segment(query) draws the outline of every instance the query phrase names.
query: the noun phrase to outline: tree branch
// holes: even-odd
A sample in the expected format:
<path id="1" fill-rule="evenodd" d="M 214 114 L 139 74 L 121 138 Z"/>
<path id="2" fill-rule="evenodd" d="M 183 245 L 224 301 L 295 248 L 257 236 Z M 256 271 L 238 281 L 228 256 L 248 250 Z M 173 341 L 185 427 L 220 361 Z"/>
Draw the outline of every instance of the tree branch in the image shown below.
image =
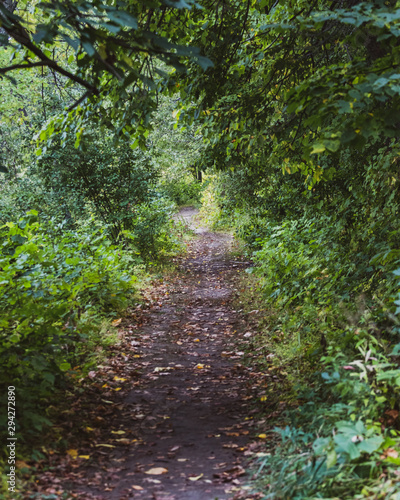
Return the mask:
<path id="1" fill-rule="evenodd" d="M 89 90 L 88 92 L 87 90 L 80 98 L 67 109 L 69 111 L 73 110 L 76 107 L 87 98 L 90 94 Z"/>
<path id="2" fill-rule="evenodd" d="M 8 35 L 35 54 L 40 60 L 41 64 L 33 63 L 30 64 L 39 66 L 44 65 L 50 67 L 55 71 L 65 76 L 86 88 L 89 92 L 95 95 L 99 95 L 99 90 L 94 86 L 85 80 L 59 66 L 57 62 L 51 59 L 42 52 L 32 41 L 28 33 L 21 24 L 13 22 L 13 26 L 2 26 Z"/>

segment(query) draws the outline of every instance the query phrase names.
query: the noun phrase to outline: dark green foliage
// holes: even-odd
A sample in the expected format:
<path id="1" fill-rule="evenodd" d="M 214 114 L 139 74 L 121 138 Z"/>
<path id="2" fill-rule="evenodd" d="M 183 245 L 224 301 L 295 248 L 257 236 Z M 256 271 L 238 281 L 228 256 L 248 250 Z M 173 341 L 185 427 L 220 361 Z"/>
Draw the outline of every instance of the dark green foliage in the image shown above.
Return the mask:
<path id="1" fill-rule="evenodd" d="M 133 230 L 138 214 L 136 213 L 142 205 L 151 203 L 156 197 L 155 190 L 157 175 L 150 155 L 138 150 L 132 150 L 128 141 L 115 146 L 110 138 L 93 134 L 82 142 L 77 150 L 71 140 L 61 146 L 59 141 L 55 141 L 40 158 L 36 170 L 37 175 L 43 180 L 45 186 L 59 201 L 60 213 L 64 212 L 64 218 L 75 220 L 81 217 L 83 212 L 93 213 L 108 227 L 115 241 L 122 230 Z"/>
<path id="2" fill-rule="evenodd" d="M 133 292 L 133 285 L 136 279 L 129 271 L 134 259 L 121 248 L 110 243 L 100 228 L 90 227 L 72 232 L 52 221 L 46 221 L 46 230 L 38 221 L 38 212 L 31 211 L 16 223 L 8 223 L 0 229 L 0 259 L 2 271 L 0 286 L 0 353 L 2 398 L 6 395 L 5 387 L 9 384 L 18 387 L 19 399 L 19 424 L 27 439 L 30 433 L 35 434 L 47 420 L 40 417 L 35 411 L 42 401 L 51 396 L 55 388 L 60 387 L 67 372 L 85 361 L 98 333 L 100 314 L 122 308 L 127 305 L 127 296 Z"/>

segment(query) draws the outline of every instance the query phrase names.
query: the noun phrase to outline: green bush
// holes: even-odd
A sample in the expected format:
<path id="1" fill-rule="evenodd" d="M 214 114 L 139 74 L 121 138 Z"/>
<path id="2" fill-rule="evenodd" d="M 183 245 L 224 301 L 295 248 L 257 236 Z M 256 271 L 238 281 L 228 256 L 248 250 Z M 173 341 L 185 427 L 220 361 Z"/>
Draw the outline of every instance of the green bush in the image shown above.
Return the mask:
<path id="1" fill-rule="evenodd" d="M 38 220 L 38 212 L 31 211 L 16 223 L 10 222 L 0 228 L 0 266 L 2 270 L 0 285 L 0 363 L 2 367 L 0 378 L 3 395 L 8 384 L 15 386 L 19 395 L 19 423 L 28 433 L 40 429 L 47 419 L 34 411 L 43 399 L 50 396 L 55 387 L 62 385 L 67 372 L 84 362 L 90 337 L 98 326 L 98 315 L 125 307 L 127 303 L 127 298 L 132 292 L 136 278 L 129 273 L 134 261 L 120 246 L 112 245 L 102 230 L 69 232 L 48 220 L 45 232 Z"/>
<path id="2" fill-rule="evenodd" d="M 286 413 L 290 423 L 285 429 L 275 429 L 279 436 L 279 444 L 272 455 L 268 453 L 260 459 L 261 485 L 266 492 L 265 499 L 280 499 L 339 498 L 345 500 L 360 498 L 398 498 L 400 487 L 396 474 L 399 464 L 400 432 L 392 426 L 399 413 L 400 370 L 393 357 L 399 354 L 400 344 L 388 349 L 365 330 L 358 330 L 347 337 L 349 343 L 355 345 L 356 354 L 348 351 L 344 353 L 341 348 L 330 347 L 328 354 L 321 359 L 323 372 L 316 373 L 310 389 L 300 391 L 299 397 L 303 402 L 299 407 Z M 382 489 L 395 496 L 381 495 Z"/>

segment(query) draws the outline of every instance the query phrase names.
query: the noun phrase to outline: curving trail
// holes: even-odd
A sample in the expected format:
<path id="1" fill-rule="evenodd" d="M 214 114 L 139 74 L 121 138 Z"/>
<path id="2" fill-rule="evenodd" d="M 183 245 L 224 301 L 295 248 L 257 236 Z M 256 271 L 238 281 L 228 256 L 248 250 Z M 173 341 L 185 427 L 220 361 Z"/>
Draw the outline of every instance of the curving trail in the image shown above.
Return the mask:
<path id="1" fill-rule="evenodd" d="M 234 240 L 229 235 L 212 233 L 194 224 L 195 209 L 181 210 L 179 218 L 194 227 L 196 236 L 190 245 L 187 257 L 179 261 L 179 276 L 169 283 L 161 282 L 151 291 L 152 304 L 143 314 L 140 325 L 134 320 L 137 310 L 118 325 L 124 342 L 108 367 L 100 367 L 96 375 L 107 381 L 109 390 L 98 395 L 96 405 L 100 430 L 96 430 L 96 444 L 89 449 L 79 450 L 79 454 L 92 456 L 90 462 L 80 460 L 70 463 L 69 482 L 62 481 L 64 490 L 81 499 L 206 500 L 240 498 L 257 498 L 248 494 L 242 497 L 241 484 L 249 479 L 245 476 L 246 457 L 251 454 L 250 440 L 253 436 L 249 390 L 249 375 L 241 363 L 243 352 L 237 352 L 236 339 L 243 336 L 244 321 L 232 306 L 236 275 L 249 263 L 239 262 L 228 255 Z"/>

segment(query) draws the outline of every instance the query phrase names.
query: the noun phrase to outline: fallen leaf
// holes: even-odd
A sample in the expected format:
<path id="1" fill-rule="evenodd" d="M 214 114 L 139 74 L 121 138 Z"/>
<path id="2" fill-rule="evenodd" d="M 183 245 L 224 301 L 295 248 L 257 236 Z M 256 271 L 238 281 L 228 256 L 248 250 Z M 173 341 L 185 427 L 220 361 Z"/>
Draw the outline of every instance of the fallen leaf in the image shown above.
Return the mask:
<path id="1" fill-rule="evenodd" d="M 117 439 L 114 441 L 122 444 L 127 445 L 131 444 L 131 441 L 127 438 L 119 438 L 121 439 Z"/>
<path id="2" fill-rule="evenodd" d="M 117 376 L 115 376 L 113 380 L 117 381 L 121 381 L 123 382 L 127 380 L 126 378 L 122 378 Z"/>
<path id="3" fill-rule="evenodd" d="M 149 469 L 149 470 L 145 472 L 145 474 L 154 475 L 159 475 L 164 474 L 168 472 L 168 469 L 160 467 L 156 467 L 156 468 Z"/>
<path id="4" fill-rule="evenodd" d="M 203 369 L 204 368 L 204 364 L 198 363 L 200 364 L 197 364 L 195 368 L 199 369 Z"/>
<path id="5" fill-rule="evenodd" d="M 266 439 L 267 437 L 267 435 L 265 434 L 260 434 L 259 433 L 258 438 L 262 439 Z"/>
<path id="6" fill-rule="evenodd" d="M 117 326 L 121 323 L 122 319 L 123 318 L 119 318 L 119 319 L 114 320 L 111 322 L 112 326 Z"/>
<path id="7" fill-rule="evenodd" d="M 104 447 L 115 448 L 115 446 L 110 444 L 97 444 L 94 446 L 99 447 Z"/>
<path id="8" fill-rule="evenodd" d="M 383 459 L 390 457 L 391 458 L 398 458 L 399 454 L 398 453 L 395 449 L 391 448 L 388 448 L 384 450 L 383 453 L 380 458 Z"/>
<path id="9" fill-rule="evenodd" d="M 132 485 L 131 488 L 138 491 L 142 491 L 144 489 L 140 486 L 136 485 Z"/>
<path id="10" fill-rule="evenodd" d="M 90 457 L 89 455 L 79 455 L 79 458 L 86 459 L 86 460 L 91 458 Z"/>
<path id="11" fill-rule="evenodd" d="M 74 459 L 76 459 L 78 455 L 78 451 L 75 449 L 69 449 L 71 450 L 67 450 L 67 454 L 71 456 Z"/>
<path id="12" fill-rule="evenodd" d="M 111 431 L 112 435 L 113 434 L 121 435 L 126 433 L 126 432 L 122 430 L 117 430 L 119 431 Z"/>
<path id="13" fill-rule="evenodd" d="M 189 477 L 188 479 L 191 481 L 197 481 L 205 475 L 203 473 L 195 477 Z"/>

